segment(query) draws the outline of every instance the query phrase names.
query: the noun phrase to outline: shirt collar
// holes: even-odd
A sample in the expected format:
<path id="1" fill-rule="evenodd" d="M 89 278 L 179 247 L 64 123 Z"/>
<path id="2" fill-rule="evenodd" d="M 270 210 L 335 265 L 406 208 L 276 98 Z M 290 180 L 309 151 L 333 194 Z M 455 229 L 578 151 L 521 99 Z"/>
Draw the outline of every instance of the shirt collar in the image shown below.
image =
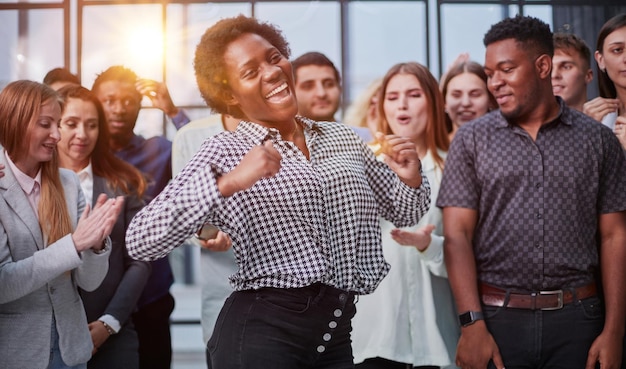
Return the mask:
<path id="1" fill-rule="evenodd" d="M 18 183 L 23 190 L 26 194 L 30 194 L 32 191 L 36 183 L 38 183 L 41 189 L 41 167 L 34 179 L 33 178 L 22 172 L 15 164 L 11 159 L 5 149 L 4 153 L 10 168 L 15 176 Z"/>
<path id="2" fill-rule="evenodd" d="M 555 122 L 559 122 L 565 124 L 569 126 L 571 125 L 571 112 L 568 108 L 563 99 L 559 96 L 555 96 L 556 100 L 559 105 L 559 112 L 557 116 L 550 122 L 547 124 L 551 124 Z M 495 126 L 499 128 L 505 128 L 511 125 L 509 123 L 504 116 L 503 117 L 499 108 L 495 114 L 500 114 L 501 119 L 496 119 Z"/>
<path id="3" fill-rule="evenodd" d="M 93 170 L 91 160 L 90 160 L 88 165 L 77 173 L 78 177 L 80 178 L 81 182 L 85 179 L 89 179 L 93 182 Z"/>
<path id="4" fill-rule="evenodd" d="M 280 135 L 279 131 L 275 128 L 269 128 L 253 122 L 242 120 L 237 127 L 236 131 L 251 138 L 255 142 L 261 143 L 269 139 L 277 139 Z M 297 123 L 301 124 L 304 128 L 306 134 L 320 130 L 317 122 L 301 116 L 296 116 L 295 118 Z"/>

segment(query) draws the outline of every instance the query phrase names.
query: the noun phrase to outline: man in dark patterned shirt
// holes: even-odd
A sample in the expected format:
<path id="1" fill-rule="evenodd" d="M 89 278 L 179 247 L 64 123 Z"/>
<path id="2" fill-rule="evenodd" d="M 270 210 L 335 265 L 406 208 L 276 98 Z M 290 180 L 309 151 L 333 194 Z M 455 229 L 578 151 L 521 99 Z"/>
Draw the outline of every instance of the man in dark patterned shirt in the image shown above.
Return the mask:
<path id="1" fill-rule="evenodd" d="M 584 368 L 593 368 L 598 361 L 605 368 L 619 368 L 624 326 L 625 302 L 626 226 L 626 163 L 618 142 L 610 130 L 567 106 L 552 94 L 551 77 L 553 46 L 549 26 L 535 18 L 518 16 L 494 24 L 484 37 L 486 49 L 485 67 L 490 92 L 496 97 L 500 109 L 463 126 L 457 134 L 448 154 L 437 205 L 443 208 L 446 264 L 463 326 L 457 352 L 457 365 L 466 368 Z M 604 302 L 600 299 L 596 285 L 603 282 Z M 593 277 L 602 274 L 601 282 Z"/>

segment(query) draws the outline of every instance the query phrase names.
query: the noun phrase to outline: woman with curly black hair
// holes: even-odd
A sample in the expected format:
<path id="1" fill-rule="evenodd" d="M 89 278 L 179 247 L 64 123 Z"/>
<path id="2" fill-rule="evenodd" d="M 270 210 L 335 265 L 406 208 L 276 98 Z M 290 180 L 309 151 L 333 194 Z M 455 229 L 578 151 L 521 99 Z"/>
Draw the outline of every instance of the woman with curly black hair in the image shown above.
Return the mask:
<path id="1" fill-rule="evenodd" d="M 390 269 L 382 254 L 379 215 L 399 226 L 416 224 L 428 208 L 430 191 L 427 180 L 422 178 L 421 165 L 414 145 L 407 139 L 392 135 L 378 137 L 387 152 L 387 164 L 377 160 L 373 153 L 349 127 L 335 122 L 316 122 L 296 115 L 298 110 L 287 42 L 275 26 L 243 16 L 221 20 L 206 31 L 196 51 L 195 68 L 199 88 L 208 105 L 218 113 L 229 114 L 241 120 L 235 132 L 224 132 L 207 140 L 195 156 L 162 193 L 134 217 L 127 234 L 127 245 L 132 256 L 146 260 L 163 257 L 208 222 L 230 235 L 239 269 L 230 279 L 235 291 L 225 302 L 207 348 L 214 368 L 353 368 L 350 334 L 355 295 L 371 293 Z"/>

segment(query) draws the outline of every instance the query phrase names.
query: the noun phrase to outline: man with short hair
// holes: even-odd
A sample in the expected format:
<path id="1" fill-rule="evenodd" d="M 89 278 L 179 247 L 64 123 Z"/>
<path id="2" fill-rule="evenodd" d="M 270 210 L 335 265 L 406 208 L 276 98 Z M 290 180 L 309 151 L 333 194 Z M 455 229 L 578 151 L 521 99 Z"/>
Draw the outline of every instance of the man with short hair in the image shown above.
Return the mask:
<path id="1" fill-rule="evenodd" d="M 568 106 L 579 111 L 583 111 L 583 106 L 587 100 L 587 85 L 593 80 L 593 72 L 590 66 L 591 53 L 589 48 L 583 40 L 574 34 L 560 33 L 555 33 L 553 37 L 554 46 L 554 50 L 552 74 L 552 86 L 554 95 L 562 98 Z"/>
<path id="2" fill-rule="evenodd" d="M 548 25 L 537 18 L 518 16 L 494 24 L 483 38 L 486 49 L 485 66 L 489 88 L 500 108 L 463 126 L 458 131 L 448 153 L 437 204 L 443 211 L 446 264 L 462 327 L 455 363 L 463 368 L 594 368 L 598 362 L 605 368 L 619 368 L 625 327 L 626 277 L 626 161 L 619 143 L 612 131 L 583 114 L 566 106 L 562 99 L 553 95 L 551 77 L 553 49 L 552 34 Z M 603 302 L 597 292 L 601 281 L 604 294 Z"/>
<path id="3" fill-rule="evenodd" d="M 341 79 L 339 71 L 327 56 L 319 52 L 308 52 L 291 61 L 294 73 L 295 87 L 298 106 L 298 114 L 316 121 L 336 121 L 335 115 L 339 109 L 341 100 Z M 367 128 L 363 127 L 351 127 L 366 143 L 372 140 L 371 134 Z"/>
<path id="4" fill-rule="evenodd" d="M 138 78 L 135 72 L 123 66 L 112 66 L 97 76 L 91 89 L 102 103 L 110 133 L 110 145 L 115 155 L 131 164 L 147 176 L 148 186 L 144 199 L 147 203 L 159 194 L 172 177 L 171 156 L 172 143 L 163 136 L 157 136 L 146 139 L 134 133 L 134 129 L 141 106 L 142 96 L 148 96 L 152 101 L 154 106 L 162 110 L 171 118 L 177 129 L 190 121 L 183 111 L 175 106 L 164 83 Z M 133 322 L 137 331 L 139 340 L 140 369 L 170 368 L 172 352 L 169 318 L 174 308 L 174 299 L 169 290 L 174 280 L 168 257 L 151 262 L 152 272 L 137 305 L 137 310 L 133 315 Z"/>
<path id="5" fill-rule="evenodd" d="M 323 54 L 318 52 L 308 52 L 292 61 L 292 66 L 294 71 L 296 96 L 298 101 L 298 114 L 317 121 L 336 121 L 335 115 L 339 108 L 341 99 L 341 81 L 339 72 L 330 59 Z"/>

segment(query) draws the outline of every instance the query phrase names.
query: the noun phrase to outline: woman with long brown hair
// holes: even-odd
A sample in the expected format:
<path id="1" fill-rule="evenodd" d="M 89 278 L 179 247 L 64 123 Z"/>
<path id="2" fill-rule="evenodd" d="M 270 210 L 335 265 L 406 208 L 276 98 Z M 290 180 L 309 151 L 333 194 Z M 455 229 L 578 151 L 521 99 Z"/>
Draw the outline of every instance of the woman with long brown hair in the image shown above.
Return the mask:
<path id="1" fill-rule="evenodd" d="M 116 222 L 111 234 L 112 246 L 108 272 L 102 284 L 94 291 L 80 290 L 88 321 L 91 338 L 95 348 L 94 354 L 87 364 L 89 369 L 123 368 L 128 369 L 139 368 L 138 338 L 130 317 L 142 292 L 151 271 L 150 263 L 130 259 L 125 246 L 125 231 L 132 218 L 144 206 L 141 197 L 146 187 L 146 181 L 140 172 L 131 165 L 116 157 L 109 148 L 109 134 L 104 111 L 98 98 L 90 90 L 78 85 L 68 85 L 58 90 L 64 105 L 59 129 L 61 138 L 57 145 L 61 167 L 73 170 L 78 174 L 87 203 L 95 203 L 98 193 L 105 193 L 108 197 L 121 196 L 125 198 L 124 207 Z"/>
<path id="2" fill-rule="evenodd" d="M 86 205 L 76 174 L 58 168 L 56 145 L 60 138 L 58 126 L 62 107 L 55 90 L 37 82 L 21 80 L 9 84 L 0 93 L 0 143 L 4 149 L 0 156 L 0 163 L 5 165 L 5 176 L 0 179 L 0 328 L 0 368 L 84 368 L 93 348 L 78 288 L 93 290 L 97 288 L 106 274 L 110 249 L 109 234 L 124 202 L 122 198 L 108 199 L 102 194 L 91 211 L 91 205 Z"/>
<path id="3" fill-rule="evenodd" d="M 443 258 L 442 214 L 440 209 L 432 206 L 415 227 L 399 229 L 390 222 L 381 219 L 383 254 L 392 267 L 389 273 L 372 294 L 360 297 L 353 323 L 352 339 L 356 367 L 366 369 L 421 367 L 442 367 L 452 364 L 455 354 L 455 348 L 459 333 L 454 305 Z M 386 135 L 396 135 L 408 139 L 415 146 L 422 164 L 422 169 L 431 187 L 431 203 L 435 202 L 438 192 L 449 143 L 444 114 L 444 102 L 437 81 L 426 67 L 416 62 L 395 64 L 384 76 L 378 97 L 378 130 Z M 376 152 L 379 145 L 373 145 Z"/>

